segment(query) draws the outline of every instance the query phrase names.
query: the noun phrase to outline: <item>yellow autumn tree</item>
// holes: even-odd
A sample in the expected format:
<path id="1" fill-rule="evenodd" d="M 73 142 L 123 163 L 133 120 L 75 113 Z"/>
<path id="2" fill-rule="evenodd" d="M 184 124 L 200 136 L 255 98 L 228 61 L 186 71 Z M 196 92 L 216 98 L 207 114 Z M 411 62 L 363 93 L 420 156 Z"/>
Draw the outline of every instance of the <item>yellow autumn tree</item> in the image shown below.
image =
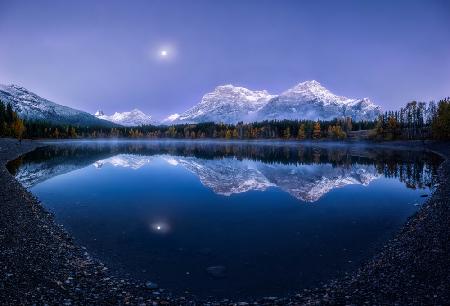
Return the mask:
<path id="1" fill-rule="evenodd" d="M 12 130 L 14 137 L 20 140 L 22 139 L 23 134 L 25 131 L 25 126 L 23 122 L 20 118 L 16 117 L 12 125 Z"/>
<path id="2" fill-rule="evenodd" d="M 287 127 L 284 131 L 283 133 L 283 137 L 286 139 L 289 139 L 291 137 L 290 128 L 291 127 Z"/>
<path id="3" fill-rule="evenodd" d="M 174 126 L 170 126 L 168 130 L 169 137 L 176 137 L 177 133 L 176 128 Z M 189 135 L 189 132 L 188 133 Z"/>
<path id="4" fill-rule="evenodd" d="M 303 124 L 302 123 L 298 130 L 297 139 L 300 140 L 304 140 L 306 138 L 305 131 L 305 125 Z"/>
<path id="5" fill-rule="evenodd" d="M 68 130 L 68 136 L 71 138 L 77 138 L 77 136 L 76 129 L 74 127 L 70 127 Z"/>
<path id="6" fill-rule="evenodd" d="M 227 129 L 225 134 L 225 138 L 228 139 L 230 139 L 232 136 L 231 130 L 229 129 Z"/>
<path id="7" fill-rule="evenodd" d="M 328 127 L 328 137 L 332 138 L 333 139 L 344 139 L 347 137 L 346 133 L 342 130 L 341 126 L 337 125 L 333 125 Z"/>
<path id="8" fill-rule="evenodd" d="M 320 122 L 318 121 L 314 124 L 313 131 L 313 138 L 316 139 L 320 139 L 321 137 L 321 129 Z"/>
<path id="9" fill-rule="evenodd" d="M 54 138 L 59 138 L 60 133 L 57 127 L 56 129 L 55 129 L 53 134 Z"/>
<path id="10" fill-rule="evenodd" d="M 232 137 L 234 138 L 238 138 L 239 134 L 238 136 L 238 132 L 237 129 L 233 129 Z"/>

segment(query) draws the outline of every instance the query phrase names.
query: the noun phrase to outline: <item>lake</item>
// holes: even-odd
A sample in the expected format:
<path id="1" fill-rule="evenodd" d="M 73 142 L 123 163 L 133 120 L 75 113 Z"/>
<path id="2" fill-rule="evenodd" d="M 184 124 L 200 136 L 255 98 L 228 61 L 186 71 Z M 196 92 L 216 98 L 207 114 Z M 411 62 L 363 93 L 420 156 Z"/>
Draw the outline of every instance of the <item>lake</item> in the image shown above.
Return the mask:
<path id="1" fill-rule="evenodd" d="M 177 141 L 74 141 L 50 143 L 8 164 L 9 171 L 33 193 L 79 243 L 109 267 L 114 273 L 146 281 L 150 280 L 177 294 L 183 294 L 187 291 L 202 297 L 255 297 L 289 294 L 304 288 L 311 287 L 354 270 L 384 244 L 423 203 L 435 184 L 435 174 L 440 158 L 428 152 L 341 144 L 277 142 Z"/>

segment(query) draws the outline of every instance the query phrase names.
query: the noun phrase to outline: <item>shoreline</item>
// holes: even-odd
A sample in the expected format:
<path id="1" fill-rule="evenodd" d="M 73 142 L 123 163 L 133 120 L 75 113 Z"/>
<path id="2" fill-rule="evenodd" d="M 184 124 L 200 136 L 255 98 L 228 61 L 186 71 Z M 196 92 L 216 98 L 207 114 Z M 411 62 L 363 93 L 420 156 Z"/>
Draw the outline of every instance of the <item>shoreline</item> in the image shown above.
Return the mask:
<path id="1" fill-rule="evenodd" d="M 341 304 L 400 305 L 447 305 L 450 300 L 450 206 L 450 143 L 429 143 L 427 149 L 441 156 L 444 160 L 438 170 L 438 185 L 432 194 L 417 212 L 410 216 L 396 234 L 368 261 L 361 266 L 356 272 L 352 273 L 343 279 L 333 280 L 322 287 L 311 290 L 306 290 L 297 296 L 300 304 L 325 304 L 332 305 Z M 396 147 L 405 146 L 404 141 Z M 387 143 L 385 145 L 396 145 Z"/>
<path id="2" fill-rule="evenodd" d="M 119 278 L 109 273 L 107 267 L 87 253 L 83 247 L 77 245 L 64 228 L 56 223 L 53 215 L 44 208 L 36 198 L 11 176 L 6 168 L 6 163 L 44 144 L 40 142 L 30 141 L 24 141 L 19 145 L 16 139 L 0 139 L 0 198 L 2 209 L 0 216 L 0 300 L 3 305 L 45 304 L 54 305 L 62 304 L 66 305 L 79 304 L 105 304 L 109 305 L 126 304 L 137 304 L 159 302 L 171 298 L 154 295 L 156 291 L 145 288 L 145 284 L 141 284 L 125 278 Z"/>
<path id="3" fill-rule="evenodd" d="M 0 197 L 2 208 L 0 219 L 0 259 L 1 265 L 0 288 L 0 301 L 4 304 L 31 304 L 35 303 L 60 304 L 134 304 L 147 303 L 195 305 L 203 302 L 193 296 L 174 297 L 164 291 L 146 289 L 144 284 L 113 276 L 103 264 L 93 258 L 81 247 L 77 245 L 63 227 L 56 224 L 52 215 L 43 208 L 39 201 L 10 175 L 5 166 L 8 161 L 49 142 L 47 141 L 23 141 L 21 145 L 11 139 L 0 139 Z M 430 147 L 421 147 L 437 153 L 445 158 L 438 171 L 438 180 L 440 184 L 417 213 L 411 216 L 394 237 L 370 260 L 354 273 L 343 279 L 332 281 L 320 288 L 305 290 L 297 295 L 272 299 L 259 299 L 257 304 L 365 304 L 447 304 L 450 300 L 450 216 L 449 207 L 450 187 L 447 181 L 450 176 L 450 144 L 422 143 Z M 343 145 L 364 145 L 411 148 L 417 146 L 417 142 L 402 142 L 372 143 L 342 142 Z M 231 301 L 222 301 L 215 305 L 234 305 Z M 310 142 L 311 144 L 326 145 L 328 142 Z M 288 144 L 288 141 L 276 141 L 280 144 Z"/>

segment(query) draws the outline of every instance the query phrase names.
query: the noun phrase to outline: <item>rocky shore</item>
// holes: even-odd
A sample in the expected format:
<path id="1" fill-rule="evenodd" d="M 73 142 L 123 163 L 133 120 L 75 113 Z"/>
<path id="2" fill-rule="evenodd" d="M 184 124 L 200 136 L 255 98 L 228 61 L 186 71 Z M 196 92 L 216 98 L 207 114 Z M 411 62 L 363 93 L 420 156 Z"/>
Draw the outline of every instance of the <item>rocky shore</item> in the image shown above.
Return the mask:
<path id="1" fill-rule="evenodd" d="M 0 304 L 5 305 L 38 304 L 95 304 L 200 305 L 303 305 L 335 304 L 404 305 L 445 305 L 450 303 L 450 212 L 449 208 L 450 190 L 450 160 L 446 159 L 439 169 L 439 184 L 434 193 L 417 213 L 413 215 L 396 235 L 368 262 L 357 271 L 340 280 L 333 281 L 318 288 L 303 291 L 296 295 L 287 297 L 267 297 L 257 301 L 237 302 L 226 300 L 216 302 L 199 300 L 190 295 L 174 297 L 151 282 L 147 285 L 112 275 L 103 264 L 90 256 L 82 247 L 77 245 L 61 226 L 56 224 L 52 215 L 44 209 L 38 201 L 10 175 L 5 166 L 6 162 L 39 146 L 38 142 L 24 141 L 19 145 L 16 140 L 0 138 Z M 450 145 L 430 144 L 429 147 L 447 158 L 450 154 Z"/>
<path id="2" fill-rule="evenodd" d="M 382 250 L 356 272 L 343 279 L 335 281 L 313 290 L 306 290 L 296 296 L 298 304 L 327 304 L 334 305 L 338 304 L 369 305 L 448 305 L 450 301 L 450 170 L 450 144 L 434 144 L 430 143 L 427 147 L 445 158 L 438 171 L 438 186 L 433 194 L 417 213 L 411 216 L 395 237 L 385 244 Z"/>
<path id="3" fill-rule="evenodd" d="M 20 146 L 16 140 L 6 139 L 0 139 L 0 201 L 1 205 L 0 226 L 0 301 L 1 305 L 19 305 L 46 304 L 50 305 L 93 304 L 139 304 L 146 303 L 151 305 L 155 302 L 161 304 L 169 304 L 170 296 L 164 297 L 160 291 L 154 288 L 146 288 L 145 284 L 134 283 L 129 280 L 113 277 L 108 272 L 108 268 L 94 259 L 81 247 L 77 246 L 64 229 L 56 224 L 52 215 L 46 211 L 37 200 L 10 175 L 5 167 L 5 162 L 37 147 L 39 143 L 24 140 Z"/>

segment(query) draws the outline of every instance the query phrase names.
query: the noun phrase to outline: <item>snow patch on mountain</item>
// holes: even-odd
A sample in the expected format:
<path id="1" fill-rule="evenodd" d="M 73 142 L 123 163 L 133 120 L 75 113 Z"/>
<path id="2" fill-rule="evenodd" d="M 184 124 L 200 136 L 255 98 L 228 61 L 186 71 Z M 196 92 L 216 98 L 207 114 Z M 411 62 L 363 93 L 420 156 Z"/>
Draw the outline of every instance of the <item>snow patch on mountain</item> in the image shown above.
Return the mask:
<path id="1" fill-rule="evenodd" d="M 180 115 L 177 113 L 170 115 L 166 118 L 161 121 L 162 124 L 170 124 L 174 122 L 179 119 Z"/>

